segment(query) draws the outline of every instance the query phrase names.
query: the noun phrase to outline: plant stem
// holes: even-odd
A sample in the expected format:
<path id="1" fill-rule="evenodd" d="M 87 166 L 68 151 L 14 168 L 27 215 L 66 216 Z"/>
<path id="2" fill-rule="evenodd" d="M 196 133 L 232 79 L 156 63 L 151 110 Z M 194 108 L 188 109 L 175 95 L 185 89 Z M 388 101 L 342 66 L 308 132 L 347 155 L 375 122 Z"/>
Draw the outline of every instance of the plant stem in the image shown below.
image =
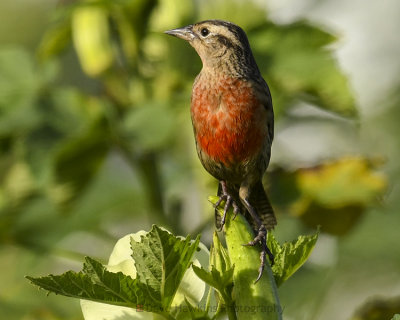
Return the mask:
<path id="1" fill-rule="evenodd" d="M 260 262 L 258 247 L 252 247 L 242 246 L 254 238 L 253 231 L 243 216 L 239 214 L 233 221 L 232 216 L 232 210 L 229 210 L 224 228 L 226 241 L 231 262 L 234 267 L 234 273 L 233 277 L 236 315 L 238 320 L 248 320 L 251 315 L 251 320 L 263 319 L 282 320 L 282 309 L 280 305 L 276 284 L 269 263 L 267 262 L 264 270 L 264 274 L 259 281 L 255 283 L 258 273 L 258 269 Z M 219 199 L 216 197 L 210 197 L 210 201 L 214 203 Z"/>

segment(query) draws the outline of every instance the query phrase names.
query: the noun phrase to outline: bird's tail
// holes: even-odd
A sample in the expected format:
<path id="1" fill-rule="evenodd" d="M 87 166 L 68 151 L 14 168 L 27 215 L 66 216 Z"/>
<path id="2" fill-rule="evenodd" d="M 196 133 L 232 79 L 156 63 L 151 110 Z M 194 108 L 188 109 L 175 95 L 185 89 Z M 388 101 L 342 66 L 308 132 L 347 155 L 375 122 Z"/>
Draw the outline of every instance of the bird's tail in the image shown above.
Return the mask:
<path id="1" fill-rule="evenodd" d="M 262 222 L 267 230 L 272 230 L 277 223 L 275 216 L 274 211 L 271 205 L 268 197 L 261 182 L 261 181 L 251 187 L 249 203 L 254 207 Z M 246 218 L 249 223 L 257 230 L 258 228 L 257 224 L 253 221 L 250 215 L 242 204 L 240 200 L 239 193 L 239 186 L 227 184 L 227 188 L 229 193 L 233 198 L 235 202 L 239 205 L 240 211 Z M 215 222 L 218 229 L 221 227 L 221 216 L 216 209 L 215 214 Z M 220 196 L 222 191 L 221 186 L 219 184 L 218 192 L 218 196 Z"/>
<path id="2" fill-rule="evenodd" d="M 268 197 L 260 180 L 256 185 L 254 185 L 251 189 L 249 203 L 255 207 L 257 213 L 261 219 L 262 222 L 268 231 L 269 230 L 273 229 L 277 223 L 276 217 L 275 216 L 274 211 L 271 205 Z"/>

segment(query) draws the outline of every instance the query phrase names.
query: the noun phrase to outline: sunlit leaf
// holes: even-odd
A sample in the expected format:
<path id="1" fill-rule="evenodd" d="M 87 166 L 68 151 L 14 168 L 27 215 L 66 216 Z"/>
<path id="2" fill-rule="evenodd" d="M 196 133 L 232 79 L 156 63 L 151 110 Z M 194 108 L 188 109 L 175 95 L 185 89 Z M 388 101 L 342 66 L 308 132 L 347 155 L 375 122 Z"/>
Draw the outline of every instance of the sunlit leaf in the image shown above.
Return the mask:
<path id="1" fill-rule="evenodd" d="M 61 275 L 52 275 L 37 278 L 27 277 L 32 283 L 48 291 L 66 296 L 137 309 L 137 308 L 164 315 L 168 313 L 175 294 L 190 263 L 199 243 L 199 237 L 192 243 L 188 237 L 183 240 L 154 225 L 151 231 L 141 236 L 140 242 L 131 239 L 132 250 L 137 274 L 136 280 L 120 272 L 111 272 L 98 262 L 88 257 L 85 260 L 82 271 L 78 272 L 69 271 Z"/>
<path id="2" fill-rule="evenodd" d="M 150 232 L 141 238 L 141 242 L 131 241 L 132 251 L 132 256 L 135 261 L 135 265 L 137 270 L 137 278 L 148 290 L 153 292 L 151 298 L 155 303 L 160 302 L 162 306 L 166 307 L 170 306 L 180 283 L 191 261 L 193 255 L 199 243 L 199 236 L 192 245 L 188 236 L 185 240 L 181 240 L 166 231 L 154 226 Z M 139 296 L 144 294 L 144 292 L 135 291 Z"/>
<path id="3" fill-rule="evenodd" d="M 289 278 L 305 263 L 312 251 L 318 238 L 318 232 L 308 236 L 301 235 L 296 240 L 289 242 L 285 242 L 282 246 L 278 243 L 272 233 L 268 233 L 267 244 L 274 256 L 274 264 L 272 265 L 272 269 L 277 285 L 279 286 Z"/>
<path id="4" fill-rule="evenodd" d="M 97 76 L 99 75 L 110 67 L 113 61 L 113 53 L 111 44 L 110 33 L 108 25 L 108 14 L 104 7 L 93 5 L 75 7 L 72 17 L 72 30 L 73 42 L 83 69 L 89 76 Z"/>
<path id="5" fill-rule="evenodd" d="M 182 306 L 182 304 L 189 303 L 196 305 L 200 303 L 203 297 L 205 289 L 205 284 L 196 276 L 191 268 L 186 271 L 173 300 L 171 306 L 171 312 L 180 319 L 185 319 L 182 315 L 188 313 Z M 117 272 L 121 271 L 126 275 L 136 278 L 136 271 L 135 262 L 132 258 L 131 240 L 141 242 L 141 236 L 146 236 L 146 232 L 140 231 L 134 234 L 130 234 L 118 240 L 110 256 L 108 263 L 106 267 L 108 271 Z M 85 300 L 81 300 L 82 311 L 86 320 L 94 320 L 101 317 L 105 320 L 120 319 L 126 319 L 123 317 L 132 317 L 132 319 L 153 319 L 152 313 L 138 311 L 135 309 L 114 306 Z M 193 262 L 195 265 L 204 266 L 208 264 L 208 259 L 209 253 L 206 247 L 201 243 L 199 243 L 199 251 L 194 252 Z"/>
<path id="6" fill-rule="evenodd" d="M 375 200 L 385 189 L 387 184 L 386 179 L 383 175 L 373 171 L 373 167 L 370 161 L 360 158 L 344 158 L 337 161 L 328 162 L 314 168 L 299 170 L 297 177 L 297 183 L 299 187 L 304 195 L 323 205 L 331 207 L 339 207 L 345 204 L 364 204 Z"/>
<path id="7" fill-rule="evenodd" d="M 356 225 L 366 208 L 377 203 L 379 198 L 384 194 L 387 186 L 387 178 L 376 170 L 378 165 L 370 159 L 355 157 L 326 162 L 314 167 L 299 169 L 290 173 L 280 169 L 270 174 L 271 190 L 270 194 L 274 204 L 282 210 L 297 216 L 306 224 L 314 228 L 320 225 L 322 231 L 338 235 L 346 234 Z"/>
<path id="8" fill-rule="evenodd" d="M 138 300 L 133 291 L 137 285 L 137 281 L 128 276 L 126 276 L 121 272 L 117 273 L 109 272 L 98 262 L 88 257 L 87 256 L 82 271 L 78 273 L 69 271 L 61 275 L 51 275 L 39 278 L 27 277 L 32 283 L 48 291 L 70 297 L 78 298 L 101 302 L 106 302 L 113 305 L 131 307 L 136 307 Z"/>
<path id="9" fill-rule="evenodd" d="M 5 178 L 3 189 L 5 197 L 4 202 L 10 203 L 11 205 L 15 206 L 21 201 L 27 197 L 32 194 L 35 189 L 35 182 L 29 167 L 26 163 L 22 162 L 16 162 L 9 170 Z"/>

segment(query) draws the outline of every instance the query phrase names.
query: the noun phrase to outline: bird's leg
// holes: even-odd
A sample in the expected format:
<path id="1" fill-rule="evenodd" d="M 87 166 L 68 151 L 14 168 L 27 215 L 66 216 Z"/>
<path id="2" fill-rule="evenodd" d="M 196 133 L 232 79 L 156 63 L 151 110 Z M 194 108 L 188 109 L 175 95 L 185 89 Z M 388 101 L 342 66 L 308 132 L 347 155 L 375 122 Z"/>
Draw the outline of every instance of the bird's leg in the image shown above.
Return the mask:
<path id="1" fill-rule="evenodd" d="M 265 258 L 267 254 L 271 262 L 271 267 L 274 262 L 274 257 L 272 253 L 268 247 L 266 242 L 267 236 L 267 230 L 263 224 L 254 207 L 250 204 L 248 200 L 248 196 L 242 198 L 243 203 L 258 227 L 258 232 L 256 236 L 253 240 L 243 246 L 254 246 L 257 244 L 261 245 L 259 274 L 255 282 L 258 282 L 262 275 L 264 270 L 265 264 Z M 239 192 L 242 193 L 244 192 Z"/>
<path id="2" fill-rule="evenodd" d="M 219 200 L 215 203 L 215 208 L 219 208 L 218 207 L 222 201 L 225 201 L 225 204 L 223 214 L 221 221 L 221 225 L 219 226 L 219 230 L 220 232 L 225 224 L 227 212 L 231 206 L 232 208 L 233 206 L 234 218 L 235 218 L 237 214 L 238 214 L 240 210 L 238 205 L 236 203 L 233 198 L 229 193 L 227 189 L 226 182 L 224 181 L 220 181 L 221 188 L 221 192 Z"/>

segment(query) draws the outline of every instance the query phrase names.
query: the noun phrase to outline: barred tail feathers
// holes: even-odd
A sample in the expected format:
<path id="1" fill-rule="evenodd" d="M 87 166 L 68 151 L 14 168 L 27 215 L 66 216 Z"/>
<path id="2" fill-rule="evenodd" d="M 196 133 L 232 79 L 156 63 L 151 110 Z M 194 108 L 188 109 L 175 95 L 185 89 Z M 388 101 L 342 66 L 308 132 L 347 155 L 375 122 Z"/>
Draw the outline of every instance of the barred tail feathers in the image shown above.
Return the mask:
<path id="1" fill-rule="evenodd" d="M 273 229 L 277 223 L 274 211 L 271 205 L 268 197 L 260 180 L 254 187 L 251 188 L 249 203 L 254 206 L 264 226 L 269 230 Z"/>

